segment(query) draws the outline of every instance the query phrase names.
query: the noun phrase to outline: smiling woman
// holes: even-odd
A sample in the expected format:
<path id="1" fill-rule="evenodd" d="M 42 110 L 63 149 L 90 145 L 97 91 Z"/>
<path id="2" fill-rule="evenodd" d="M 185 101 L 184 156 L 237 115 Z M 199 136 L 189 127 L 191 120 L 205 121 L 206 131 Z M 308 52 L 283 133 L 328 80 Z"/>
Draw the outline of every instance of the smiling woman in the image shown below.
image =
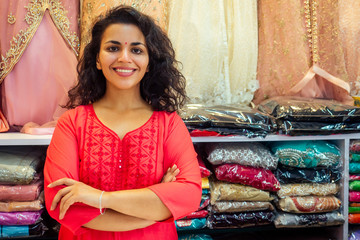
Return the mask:
<path id="1" fill-rule="evenodd" d="M 112 10 L 94 25 L 92 32 L 92 40 L 86 47 L 78 66 L 79 82 L 69 93 L 70 100 L 65 107 L 71 108 L 59 120 L 49 147 L 44 170 L 46 206 L 51 216 L 62 224 L 58 239 L 177 239 L 174 220 L 180 218 L 197 209 L 201 196 L 201 179 L 195 151 L 186 126 L 175 111 L 185 103 L 185 79 L 177 69 L 174 51 L 168 38 L 152 19 L 129 7 L 119 7 Z"/>
<path id="2" fill-rule="evenodd" d="M 134 91 L 140 94 L 140 82 L 148 70 L 149 58 L 144 36 L 137 26 L 128 24 L 112 24 L 104 32 L 100 47 L 100 51 L 97 60 L 97 69 L 101 70 L 107 80 L 107 91 L 121 91 L 119 90 Z"/>

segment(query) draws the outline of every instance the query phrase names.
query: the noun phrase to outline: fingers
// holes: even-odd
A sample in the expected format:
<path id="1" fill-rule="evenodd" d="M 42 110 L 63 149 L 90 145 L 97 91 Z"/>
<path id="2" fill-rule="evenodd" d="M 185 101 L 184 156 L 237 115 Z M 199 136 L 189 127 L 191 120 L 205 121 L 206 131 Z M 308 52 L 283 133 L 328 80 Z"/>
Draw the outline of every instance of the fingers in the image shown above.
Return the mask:
<path id="1" fill-rule="evenodd" d="M 66 213 L 70 206 L 76 202 L 76 200 L 74 198 L 73 194 L 69 193 L 61 199 L 60 207 L 59 218 L 60 220 L 63 219 Z"/>
<path id="2" fill-rule="evenodd" d="M 176 176 L 180 173 L 180 171 L 175 164 L 172 167 L 168 168 L 168 169 L 164 176 L 162 180 L 163 183 L 168 182 L 172 182 L 176 180 Z"/>
<path id="3" fill-rule="evenodd" d="M 53 200 L 51 206 L 50 210 L 54 210 L 59 202 L 62 198 L 64 196 L 71 191 L 71 188 L 69 187 L 65 187 L 67 188 L 64 188 L 58 191 Z"/>
<path id="4" fill-rule="evenodd" d="M 61 178 L 63 179 L 59 179 L 55 181 L 54 182 L 49 184 L 48 187 L 51 188 L 58 186 L 65 185 L 69 186 L 75 184 L 77 181 L 73 179 L 67 178 Z"/>

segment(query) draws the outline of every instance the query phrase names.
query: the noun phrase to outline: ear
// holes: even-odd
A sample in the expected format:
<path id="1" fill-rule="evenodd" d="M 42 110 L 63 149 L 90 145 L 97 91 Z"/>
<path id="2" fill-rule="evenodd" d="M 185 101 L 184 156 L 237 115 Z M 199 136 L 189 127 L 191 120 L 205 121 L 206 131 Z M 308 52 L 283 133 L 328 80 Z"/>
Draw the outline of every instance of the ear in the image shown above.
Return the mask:
<path id="1" fill-rule="evenodd" d="M 149 64 L 146 69 L 146 72 L 149 72 Z"/>
<path id="2" fill-rule="evenodd" d="M 96 66 L 98 70 L 101 70 L 102 69 L 101 66 L 99 59 L 99 57 L 97 54 L 96 61 Z"/>

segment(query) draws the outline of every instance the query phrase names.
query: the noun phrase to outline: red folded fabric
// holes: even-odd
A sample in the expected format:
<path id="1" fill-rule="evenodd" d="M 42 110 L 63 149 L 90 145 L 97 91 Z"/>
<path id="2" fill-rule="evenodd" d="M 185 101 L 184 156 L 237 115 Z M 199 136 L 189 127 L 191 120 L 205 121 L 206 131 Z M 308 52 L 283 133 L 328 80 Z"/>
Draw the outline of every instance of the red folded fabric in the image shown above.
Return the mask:
<path id="1" fill-rule="evenodd" d="M 271 171 L 266 169 L 240 165 L 238 164 L 224 164 L 216 167 L 215 174 L 218 180 L 225 181 L 233 183 L 238 183 L 246 185 L 251 186 L 258 189 L 270 191 L 276 191 L 280 190 L 280 185 L 278 181 L 274 175 Z"/>

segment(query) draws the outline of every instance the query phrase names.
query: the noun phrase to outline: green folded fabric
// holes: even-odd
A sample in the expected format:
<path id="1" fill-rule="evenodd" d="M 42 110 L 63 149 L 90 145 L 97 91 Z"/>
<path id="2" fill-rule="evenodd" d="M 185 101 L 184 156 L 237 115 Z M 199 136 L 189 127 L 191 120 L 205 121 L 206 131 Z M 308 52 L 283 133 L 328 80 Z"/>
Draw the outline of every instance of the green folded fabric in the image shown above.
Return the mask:
<path id="1" fill-rule="evenodd" d="M 355 181 L 350 181 L 349 184 L 349 189 L 352 190 L 356 191 L 360 191 L 360 180 L 353 180 Z"/>
<path id="2" fill-rule="evenodd" d="M 349 207 L 349 213 L 360 213 L 360 207 Z"/>

